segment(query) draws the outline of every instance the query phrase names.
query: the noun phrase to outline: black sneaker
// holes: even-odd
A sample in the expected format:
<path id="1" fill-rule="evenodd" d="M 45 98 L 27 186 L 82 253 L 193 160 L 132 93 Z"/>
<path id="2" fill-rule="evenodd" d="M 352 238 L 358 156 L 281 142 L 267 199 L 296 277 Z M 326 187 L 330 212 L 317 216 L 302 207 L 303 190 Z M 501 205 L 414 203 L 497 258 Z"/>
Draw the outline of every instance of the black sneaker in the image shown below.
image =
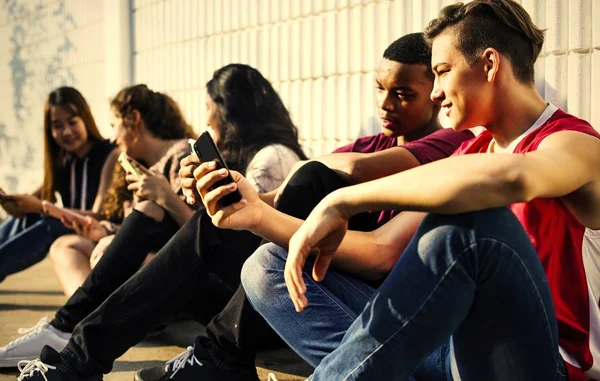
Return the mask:
<path id="1" fill-rule="evenodd" d="M 166 363 L 164 367 L 156 367 L 144 369 L 137 372 L 134 377 L 135 381 L 228 381 L 259 381 L 255 366 L 250 366 L 236 367 L 217 360 L 204 348 L 199 348 L 195 350 L 194 347 L 188 347 L 185 351 Z"/>
<path id="2" fill-rule="evenodd" d="M 79 376 L 76 372 L 65 363 L 61 361 L 61 354 L 49 346 L 44 346 L 42 350 L 39 358 L 32 361 L 20 361 L 18 367 L 20 374 L 16 381 L 102 381 L 102 375 L 88 377 L 84 378 Z"/>

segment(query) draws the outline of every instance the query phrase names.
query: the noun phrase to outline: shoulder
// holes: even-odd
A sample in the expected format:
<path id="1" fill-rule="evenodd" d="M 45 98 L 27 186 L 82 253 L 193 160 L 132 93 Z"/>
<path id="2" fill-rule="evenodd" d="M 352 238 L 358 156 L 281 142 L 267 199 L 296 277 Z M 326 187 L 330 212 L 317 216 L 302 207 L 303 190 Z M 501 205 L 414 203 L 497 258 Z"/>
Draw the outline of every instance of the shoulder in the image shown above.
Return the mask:
<path id="1" fill-rule="evenodd" d="M 173 144 L 160 160 L 153 165 L 149 169 L 163 174 L 172 180 L 174 178 L 174 174 L 178 173 L 179 169 L 179 164 L 182 159 L 190 154 L 189 147 L 187 143 L 187 139 L 182 139 L 174 142 Z"/>
<path id="2" fill-rule="evenodd" d="M 550 141 L 552 145 L 559 144 L 564 141 L 565 145 L 573 139 L 582 139 L 584 140 L 591 139 L 596 142 L 600 138 L 600 134 L 586 121 L 558 109 L 548 121 L 532 132 L 518 145 L 515 151 L 529 151 L 537 149 L 544 142 Z"/>
<path id="3" fill-rule="evenodd" d="M 280 144 L 274 144 L 263 148 L 257 152 L 249 164 L 245 172 L 246 177 L 256 190 L 261 193 L 267 192 L 277 188 L 285 179 L 292 168 L 300 159 L 296 153 L 292 149 Z"/>
<path id="4" fill-rule="evenodd" d="M 116 146 L 108 140 L 95 141 L 87 157 L 94 158 L 98 158 L 102 160 L 106 159 L 111 153 L 116 152 Z"/>
<path id="5" fill-rule="evenodd" d="M 397 144 L 397 138 L 387 136 L 383 133 L 379 133 L 379 134 L 367 136 L 359 138 L 352 143 L 348 145 L 339 148 L 333 151 L 334 153 L 347 152 L 353 152 L 364 153 L 375 152 L 379 151 L 396 146 Z"/>
<path id="6" fill-rule="evenodd" d="M 299 161 L 299 157 L 293 150 L 286 146 L 279 144 L 274 144 L 262 148 L 254 155 L 247 168 L 279 166 L 287 162 L 294 162 Z"/>

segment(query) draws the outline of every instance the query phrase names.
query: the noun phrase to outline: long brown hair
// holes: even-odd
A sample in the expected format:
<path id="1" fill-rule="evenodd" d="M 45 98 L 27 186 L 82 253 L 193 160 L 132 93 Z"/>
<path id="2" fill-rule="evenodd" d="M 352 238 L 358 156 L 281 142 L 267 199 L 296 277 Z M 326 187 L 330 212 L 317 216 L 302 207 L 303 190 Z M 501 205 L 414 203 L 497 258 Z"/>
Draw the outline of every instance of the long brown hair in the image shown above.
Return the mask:
<path id="1" fill-rule="evenodd" d="M 70 87 L 60 87 L 50 93 L 45 103 L 44 112 L 44 178 L 40 194 L 40 199 L 55 202 L 56 178 L 58 170 L 64 161 L 67 152 L 57 144 L 52 136 L 51 125 L 51 112 L 53 107 L 61 107 L 72 116 L 79 116 L 85 124 L 88 135 L 88 139 L 95 141 L 101 141 L 103 139 L 98 129 L 88 104 L 80 92 L 74 88 Z"/>
<path id="2" fill-rule="evenodd" d="M 268 80 L 257 70 L 247 65 L 241 64 L 230 64 L 215 71 L 212 78 L 207 83 L 207 93 L 218 108 L 222 127 L 217 145 L 229 167 L 240 172 L 245 172 L 252 158 L 260 149 L 273 144 L 282 144 L 297 154 L 299 158 L 303 160 L 307 159 L 298 141 L 298 132 L 292 121 L 290 116 L 281 99 Z"/>
<path id="3" fill-rule="evenodd" d="M 173 139 L 194 138 L 195 134 L 191 126 L 187 123 L 179 106 L 171 97 L 163 93 L 153 91 L 144 84 L 140 84 L 128 87 L 119 91 L 115 97 L 111 100 L 111 107 L 123 118 L 125 127 L 127 127 L 126 119 L 135 109 L 139 112 L 148 130 L 157 138 L 167 140 Z"/>

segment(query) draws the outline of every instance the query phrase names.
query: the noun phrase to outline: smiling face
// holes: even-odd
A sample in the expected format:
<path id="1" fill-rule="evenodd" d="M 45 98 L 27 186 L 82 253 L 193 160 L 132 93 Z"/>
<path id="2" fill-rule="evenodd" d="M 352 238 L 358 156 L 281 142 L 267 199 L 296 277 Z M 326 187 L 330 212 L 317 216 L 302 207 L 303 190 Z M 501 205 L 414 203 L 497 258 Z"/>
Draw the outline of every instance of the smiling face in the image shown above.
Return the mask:
<path id="1" fill-rule="evenodd" d="M 53 106 L 50 110 L 50 114 L 51 134 L 58 146 L 69 152 L 76 153 L 84 148 L 88 140 L 88 132 L 82 118 L 74 114 L 73 110 L 68 106 Z"/>
<path id="2" fill-rule="evenodd" d="M 432 66 L 435 76 L 434 87 L 430 98 L 441 103 L 441 112 L 449 118 L 452 129 L 461 130 L 477 126 L 486 126 L 493 117 L 493 83 L 489 81 L 486 69 L 481 59 L 472 66 L 468 64 L 463 54 L 456 47 L 451 29 L 435 38 L 432 45 Z"/>
<path id="3" fill-rule="evenodd" d="M 431 122 L 437 118 L 437 111 L 435 103 L 431 101 L 430 96 L 433 85 L 427 66 L 420 64 L 405 64 L 383 58 L 379 63 L 376 73 L 376 100 L 379 116 L 382 122 L 383 132 L 386 136 L 395 137 L 409 135 L 429 126 Z"/>

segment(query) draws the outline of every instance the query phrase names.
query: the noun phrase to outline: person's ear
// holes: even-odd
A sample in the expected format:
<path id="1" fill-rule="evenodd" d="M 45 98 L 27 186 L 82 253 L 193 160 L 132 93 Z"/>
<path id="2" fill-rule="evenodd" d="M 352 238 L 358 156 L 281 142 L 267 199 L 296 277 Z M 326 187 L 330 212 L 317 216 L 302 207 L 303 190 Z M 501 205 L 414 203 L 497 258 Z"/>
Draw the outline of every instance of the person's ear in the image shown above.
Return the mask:
<path id="1" fill-rule="evenodd" d="M 129 130 L 132 137 L 132 141 L 135 143 L 138 141 L 142 134 L 143 126 L 142 128 L 143 120 L 139 111 L 134 109 L 125 119 L 126 124 Z"/>
<path id="2" fill-rule="evenodd" d="M 491 48 L 487 48 L 482 55 L 483 67 L 487 81 L 491 83 L 495 81 L 500 67 L 501 61 L 501 57 L 499 53 L 496 49 Z"/>

